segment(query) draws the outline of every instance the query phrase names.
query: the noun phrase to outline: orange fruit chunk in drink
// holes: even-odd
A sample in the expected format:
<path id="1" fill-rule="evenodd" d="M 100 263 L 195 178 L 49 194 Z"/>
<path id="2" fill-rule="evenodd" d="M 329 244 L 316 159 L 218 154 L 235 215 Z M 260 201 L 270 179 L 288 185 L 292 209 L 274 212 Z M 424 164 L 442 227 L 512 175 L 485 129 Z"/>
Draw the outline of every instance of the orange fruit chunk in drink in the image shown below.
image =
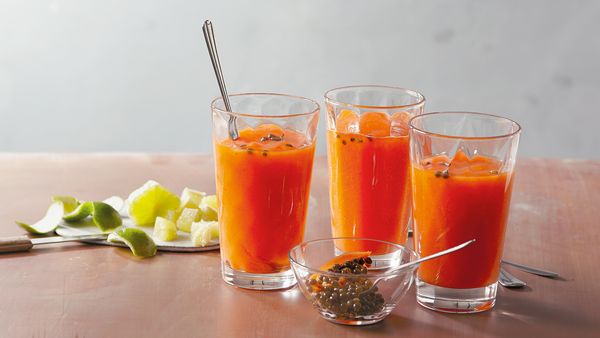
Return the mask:
<path id="1" fill-rule="evenodd" d="M 378 112 L 366 112 L 361 115 L 360 121 L 360 133 L 366 135 L 377 137 L 384 137 L 390 135 L 390 131 L 391 123 L 390 119 L 386 113 Z"/>
<path id="2" fill-rule="evenodd" d="M 336 131 L 343 133 L 357 133 L 359 130 L 359 123 L 360 117 L 356 112 L 347 109 L 343 109 L 336 118 Z"/>
<path id="3" fill-rule="evenodd" d="M 470 159 L 465 152 L 459 149 L 450 163 L 449 170 L 449 175 L 457 175 L 480 176 L 490 175 L 490 173 L 494 172 L 498 173 L 502 166 L 502 162 L 496 159 L 479 155 L 475 155 Z"/>
<path id="4" fill-rule="evenodd" d="M 302 147 L 306 145 L 306 136 L 296 131 L 289 129 L 284 129 L 279 126 L 272 124 L 263 124 L 254 129 L 250 128 L 246 128 L 239 130 L 239 138 L 232 142 L 238 147 L 251 150 L 288 150 Z"/>
<path id="5" fill-rule="evenodd" d="M 391 117 L 391 130 L 390 132 L 391 136 L 407 136 L 409 131 L 409 121 L 412 117 L 410 113 L 406 112 L 395 112 Z"/>

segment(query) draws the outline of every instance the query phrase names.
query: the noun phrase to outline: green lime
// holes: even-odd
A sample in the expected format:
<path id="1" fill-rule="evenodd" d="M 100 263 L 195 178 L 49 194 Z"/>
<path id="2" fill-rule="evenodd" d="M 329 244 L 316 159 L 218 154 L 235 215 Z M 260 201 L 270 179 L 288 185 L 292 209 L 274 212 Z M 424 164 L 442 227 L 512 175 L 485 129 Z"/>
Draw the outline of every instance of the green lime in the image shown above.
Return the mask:
<path id="1" fill-rule="evenodd" d="M 191 229 L 191 239 L 194 246 L 199 246 L 203 247 L 210 244 L 218 241 L 219 237 L 219 226 L 218 222 L 212 221 L 210 222 L 202 221 L 193 223 Z"/>
<path id="2" fill-rule="evenodd" d="M 142 230 L 134 228 L 123 228 L 110 234 L 107 240 L 110 242 L 121 242 L 126 244 L 131 250 L 135 257 L 151 257 L 156 254 L 157 248 L 152 238 Z"/>
<path id="3" fill-rule="evenodd" d="M 103 232 L 107 232 L 115 229 L 122 225 L 122 221 L 121 217 L 117 211 L 110 205 L 106 203 L 102 202 L 92 202 L 93 208 L 92 217 L 93 223 Z"/>
<path id="4" fill-rule="evenodd" d="M 135 224 L 142 225 L 153 225 L 157 216 L 166 217 L 168 210 L 175 210 L 180 206 L 180 201 L 178 197 L 155 181 L 150 180 L 141 187 L 130 194 L 128 198 L 129 207 L 128 211 L 129 215 Z"/>
<path id="5" fill-rule="evenodd" d="M 201 217 L 201 213 L 199 209 L 184 208 L 176 222 L 177 229 L 186 232 L 190 233 L 192 222 L 199 221 Z"/>
<path id="6" fill-rule="evenodd" d="M 82 220 L 91 215 L 94 209 L 93 203 L 91 202 L 84 202 L 80 204 L 73 210 L 73 211 L 63 216 L 63 219 L 68 222 L 74 222 Z"/>
<path id="7" fill-rule="evenodd" d="M 80 203 L 75 197 L 71 196 L 56 195 L 51 197 L 51 201 L 53 202 L 57 202 L 59 201 L 63 203 L 64 213 L 65 214 L 67 214 L 75 210 Z"/>
<path id="8" fill-rule="evenodd" d="M 210 195 L 203 198 L 200 204 L 200 208 L 202 212 L 202 220 L 207 221 L 218 221 L 218 205 L 216 195 Z"/>
<path id="9" fill-rule="evenodd" d="M 49 207 L 46 214 L 42 219 L 35 223 L 30 225 L 26 223 L 17 221 L 16 223 L 21 227 L 27 231 L 34 234 L 44 234 L 52 232 L 56 229 L 60 222 L 64 214 L 64 206 L 63 202 L 59 201 L 55 201 Z"/>
<path id="10" fill-rule="evenodd" d="M 168 219 L 160 216 L 156 218 L 153 235 L 157 238 L 163 241 L 172 241 L 177 239 L 177 228 L 174 222 Z"/>

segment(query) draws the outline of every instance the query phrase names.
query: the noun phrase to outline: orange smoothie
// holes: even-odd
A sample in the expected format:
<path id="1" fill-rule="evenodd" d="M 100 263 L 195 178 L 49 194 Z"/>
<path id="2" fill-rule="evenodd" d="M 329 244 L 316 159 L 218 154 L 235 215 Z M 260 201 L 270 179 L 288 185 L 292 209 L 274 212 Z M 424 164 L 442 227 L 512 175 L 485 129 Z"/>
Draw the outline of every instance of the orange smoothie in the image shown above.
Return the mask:
<path id="1" fill-rule="evenodd" d="M 411 116 L 406 113 L 398 113 L 389 117 L 386 113 L 374 112 L 367 112 L 359 116 L 350 110 L 343 110 L 336 119 L 336 130 L 328 130 L 328 155 L 330 178 L 330 190 L 333 237 L 361 237 L 389 241 L 395 243 L 404 244 L 407 239 L 407 228 L 410 216 L 409 150 L 408 127 L 406 123 Z M 378 254 L 378 245 L 371 243 L 338 248 L 344 251 L 371 251 Z"/>
<path id="2" fill-rule="evenodd" d="M 512 187 L 512 174 L 501 171 L 502 163 L 495 159 L 478 155 L 468 158 L 462 151 L 458 151 L 454 158 L 450 159 L 444 155 L 436 156 L 422 160 L 421 164 L 412 168 L 414 234 L 415 249 L 420 256 L 426 256 L 474 238 L 477 241 L 466 248 L 455 253 L 422 263 L 418 270 L 418 276 L 424 282 L 441 287 L 462 289 L 484 287 L 497 281 L 503 248 L 505 229 L 507 221 Z"/>
<path id="3" fill-rule="evenodd" d="M 309 190 L 315 146 L 307 141 L 304 135 L 292 130 L 281 128 L 275 125 L 266 124 L 253 129 L 248 128 L 239 131 L 240 137 L 234 141 L 230 139 L 215 142 L 217 196 L 220 207 L 219 213 L 221 252 L 226 262 L 235 270 L 252 273 L 275 273 L 289 269 L 288 251 L 302 241 L 309 196 Z"/>

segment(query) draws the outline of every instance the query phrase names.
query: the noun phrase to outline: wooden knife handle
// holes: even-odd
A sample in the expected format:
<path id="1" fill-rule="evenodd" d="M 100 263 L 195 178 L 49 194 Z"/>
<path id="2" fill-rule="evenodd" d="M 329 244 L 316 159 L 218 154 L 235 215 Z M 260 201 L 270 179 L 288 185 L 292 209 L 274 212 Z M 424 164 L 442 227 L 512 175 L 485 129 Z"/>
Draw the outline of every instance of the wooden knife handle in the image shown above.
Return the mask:
<path id="1" fill-rule="evenodd" d="M 33 247 L 32 241 L 26 236 L 19 236 L 15 237 L 8 237 L 0 238 L 0 253 L 2 253 L 28 251 Z"/>

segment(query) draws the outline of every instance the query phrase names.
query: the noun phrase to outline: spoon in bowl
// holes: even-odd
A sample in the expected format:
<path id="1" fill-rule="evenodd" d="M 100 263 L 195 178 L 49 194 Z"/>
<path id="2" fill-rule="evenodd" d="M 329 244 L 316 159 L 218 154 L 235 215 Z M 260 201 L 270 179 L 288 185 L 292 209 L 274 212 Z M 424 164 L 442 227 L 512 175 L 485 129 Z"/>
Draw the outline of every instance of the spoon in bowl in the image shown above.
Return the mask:
<path id="1" fill-rule="evenodd" d="M 212 24 L 210 20 L 206 20 L 203 25 L 203 31 L 208 51 L 212 64 L 223 101 L 227 112 L 232 112 L 232 109 L 227 91 L 223 74 L 219 58 Z M 232 140 L 236 140 L 239 136 L 236 124 L 236 117 L 232 114 L 230 114 L 228 122 L 228 134 Z"/>

